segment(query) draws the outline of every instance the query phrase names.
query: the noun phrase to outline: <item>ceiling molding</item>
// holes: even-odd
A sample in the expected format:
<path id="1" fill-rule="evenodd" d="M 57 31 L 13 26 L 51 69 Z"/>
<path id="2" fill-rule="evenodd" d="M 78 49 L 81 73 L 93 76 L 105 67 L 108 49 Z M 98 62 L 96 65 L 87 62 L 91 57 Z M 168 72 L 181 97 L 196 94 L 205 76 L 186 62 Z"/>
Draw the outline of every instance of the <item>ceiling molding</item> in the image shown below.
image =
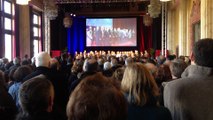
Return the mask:
<path id="1" fill-rule="evenodd" d="M 56 0 L 56 4 L 68 4 L 83 3 L 120 3 L 123 2 L 121 3 L 126 2 L 136 2 L 147 1 L 151 1 L 149 0 Z"/>

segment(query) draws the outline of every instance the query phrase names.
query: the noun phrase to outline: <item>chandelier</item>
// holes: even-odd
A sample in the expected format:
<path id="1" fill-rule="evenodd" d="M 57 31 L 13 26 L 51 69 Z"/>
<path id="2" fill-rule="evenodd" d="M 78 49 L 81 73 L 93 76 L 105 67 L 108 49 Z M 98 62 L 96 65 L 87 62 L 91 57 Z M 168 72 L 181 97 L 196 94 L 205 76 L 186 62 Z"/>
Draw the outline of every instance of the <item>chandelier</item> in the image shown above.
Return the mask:
<path id="1" fill-rule="evenodd" d="M 148 5 L 148 12 L 150 15 L 150 17 L 155 18 L 157 18 L 161 12 L 161 2 L 158 0 L 150 0 L 150 5 Z"/>
<path id="2" fill-rule="evenodd" d="M 31 0 L 16 0 L 16 4 L 23 5 L 28 5 L 28 2 Z"/>

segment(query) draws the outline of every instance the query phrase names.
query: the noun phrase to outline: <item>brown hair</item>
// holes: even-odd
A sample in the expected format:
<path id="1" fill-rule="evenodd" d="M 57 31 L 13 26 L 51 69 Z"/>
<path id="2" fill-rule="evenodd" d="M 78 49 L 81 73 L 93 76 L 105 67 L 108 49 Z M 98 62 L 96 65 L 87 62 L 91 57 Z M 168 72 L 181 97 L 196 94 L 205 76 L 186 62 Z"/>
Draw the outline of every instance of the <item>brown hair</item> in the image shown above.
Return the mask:
<path id="1" fill-rule="evenodd" d="M 183 73 L 187 66 L 187 64 L 182 60 L 177 59 L 177 60 L 172 61 L 169 67 L 170 67 L 171 73 L 172 75 L 178 78 L 181 78 L 181 74 Z"/>
<path id="2" fill-rule="evenodd" d="M 84 78 L 76 88 L 72 94 L 71 95 L 69 101 L 67 105 L 67 112 L 68 120 L 122 120 L 126 119 L 127 109 L 126 102 L 124 97 L 122 93 L 119 89 L 115 87 L 109 79 L 98 73 L 94 75 Z"/>
<path id="3" fill-rule="evenodd" d="M 15 71 L 13 75 L 14 80 L 18 82 L 20 82 L 28 75 L 33 72 L 32 67 L 31 69 L 28 65 L 25 65 L 18 67 Z"/>
<path id="4" fill-rule="evenodd" d="M 155 78 L 158 84 L 161 85 L 162 82 L 166 82 L 172 80 L 172 75 L 169 67 L 170 66 L 166 65 L 163 64 L 159 66 L 156 73 L 156 77 Z"/>
<path id="5" fill-rule="evenodd" d="M 53 87 L 52 83 L 42 75 L 40 75 L 24 82 L 20 88 L 19 93 L 20 104 L 23 111 L 23 113 L 28 113 L 26 114 L 33 115 L 37 113 L 37 112 L 46 111 L 48 107 L 49 103 L 49 98 L 52 93 L 54 97 Z"/>
<path id="6" fill-rule="evenodd" d="M 4 72 L 0 70 L 0 86 L 4 86 L 5 88 L 5 83 Z"/>
<path id="7" fill-rule="evenodd" d="M 195 43 L 193 50 L 194 58 L 195 63 L 200 66 L 211 67 L 213 67 L 213 54 L 212 56 L 213 50 L 213 39 L 211 38 L 203 38 L 205 39 L 201 39 Z"/>
<path id="8" fill-rule="evenodd" d="M 118 68 L 117 68 L 113 74 L 112 78 L 115 80 L 120 81 L 120 83 L 123 78 L 123 76 L 125 68 L 124 67 L 120 67 Z"/>
<path id="9" fill-rule="evenodd" d="M 127 98 L 129 103 L 132 103 L 141 106 L 143 106 L 147 104 L 155 104 L 156 106 L 157 102 L 155 101 L 155 97 L 159 95 L 159 90 L 155 81 L 153 77 L 146 67 L 140 63 L 134 63 L 126 67 L 123 78 L 121 84 L 121 88 L 122 88 L 124 92 L 128 94 Z"/>

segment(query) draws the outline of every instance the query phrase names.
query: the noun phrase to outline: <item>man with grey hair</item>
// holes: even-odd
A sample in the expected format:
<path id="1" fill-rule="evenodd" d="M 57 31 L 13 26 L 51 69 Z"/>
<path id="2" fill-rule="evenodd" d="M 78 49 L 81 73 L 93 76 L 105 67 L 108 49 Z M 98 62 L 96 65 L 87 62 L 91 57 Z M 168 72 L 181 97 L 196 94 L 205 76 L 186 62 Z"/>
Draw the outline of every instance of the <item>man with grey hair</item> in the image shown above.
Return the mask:
<path id="1" fill-rule="evenodd" d="M 13 60 L 13 66 L 10 67 L 9 70 L 10 71 L 14 69 L 16 69 L 21 66 L 21 58 L 19 57 L 15 57 Z"/>
<path id="2" fill-rule="evenodd" d="M 94 58 L 89 58 L 85 60 L 84 63 L 83 68 L 83 72 L 80 77 L 80 78 L 72 82 L 71 87 L 70 85 L 69 91 L 72 92 L 81 81 L 82 79 L 88 76 L 93 75 L 98 72 L 98 63 L 96 59 Z"/>
<path id="3" fill-rule="evenodd" d="M 65 120 L 66 118 L 65 112 L 66 110 L 66 104 L 68 100 L 67 82 L 67 81 L 64 76 L 59 73 L 58 71 L 52 70 L 50 68 L 50 63 L 51 59 L 50 55 L 46 52 L 41 52 L 36 56 L 35 61 L 36 68 L 34 72 L 24 78 L 25 81 L 30 79 L 36 76 L 43 74 L 47 79 L 51 81 L 54 87 L 55 95 L 54 104 L 53 108 L 55 108 L 53 111 L 54 113 L 55 111 L 59 118 L 61 117 L 61 120 Z"/>
<path id="4" fill-rule="evenodd" d="M 24 79 L 27 80 L 41 74 L 44 74 L 47 78 L 51 80 L 50 78 L 52 78 L 51 75 L 52 77 L 50 69 L 50 62 L 51 58 L 49 54 L 46 52 L 40 52 L 35 58 L 35 60 L 36 70 L 31 74 L 25 77 Z"/>
<path id="5" fill-rule="evenodd" d="M 125 66 L 127 66 L 133 63 L 134 62 L 132 57 L 127 57 L 125 60 Z"/>
<path id="6" fill-rule="evenodd" d="M 107 61 L 107 62 L 104 63 L 104 70 L 102 71 L 103 75 L 107 77 L 111 77 L 113 75 L 114 71 L 112 70 L 111 63 Z"/>
<path id="7" fill-rule="evenodd" d="M 213 118 L 213 113 L 212 115 L 213 109 L 213 55 L 213 39 L 205 38 L 207 39 L 202 39 L 195 43 L 191 56 L 191 60 L 196 64 L 188 66 L 182 74 L 180 79 L 179 79 L 169 82 L 165 85 L 164 92 L 164 104 L 170 111 L 174 120 L 212 120 Z"/>

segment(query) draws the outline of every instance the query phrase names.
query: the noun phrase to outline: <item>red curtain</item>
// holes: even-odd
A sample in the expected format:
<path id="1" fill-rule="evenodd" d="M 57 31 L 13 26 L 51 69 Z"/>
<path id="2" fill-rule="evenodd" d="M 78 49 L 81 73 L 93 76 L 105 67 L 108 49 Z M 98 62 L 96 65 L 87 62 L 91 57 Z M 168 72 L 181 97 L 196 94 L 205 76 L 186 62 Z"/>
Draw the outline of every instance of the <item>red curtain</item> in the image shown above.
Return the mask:
<path id="1" fill-rule="evenodd" d="M 146 48 L 149 49 L 153 47 L 152 42 L 152 26 L 148 26 L 150 27 L 146 27 L 148 33 L 147 40 L 148 44 L 147 44 Z"/>
<path id="2" fill-rule="evenodd" d="M 139 44 L 140 42 L 139 46 L 140 52 L 144 52 L 145 48 L 144 41 L 144 28 L 143 21 L 143 17 L 140 17 L 139 20 L 139 24 L 140 22 L 139 27 L 139 32 L 140 30 L 139 38 L 140 36 L 139 41 L 140 39 Z"/>
<path id="3" fill-rule="evenodd" d="M 139 25 L 138 23 L 139 27 L 139 32 L 140 30 L 138 37 L 139 35 L 139 48 L 140 52 L 145 52 L 143 51 L 148 50 L 153 47 L 152 42 L 152 26 L 148 26 L 148 27 L 144 25 L 143 21 L 143 17 L 141 16 L 139 19 Z"/>

